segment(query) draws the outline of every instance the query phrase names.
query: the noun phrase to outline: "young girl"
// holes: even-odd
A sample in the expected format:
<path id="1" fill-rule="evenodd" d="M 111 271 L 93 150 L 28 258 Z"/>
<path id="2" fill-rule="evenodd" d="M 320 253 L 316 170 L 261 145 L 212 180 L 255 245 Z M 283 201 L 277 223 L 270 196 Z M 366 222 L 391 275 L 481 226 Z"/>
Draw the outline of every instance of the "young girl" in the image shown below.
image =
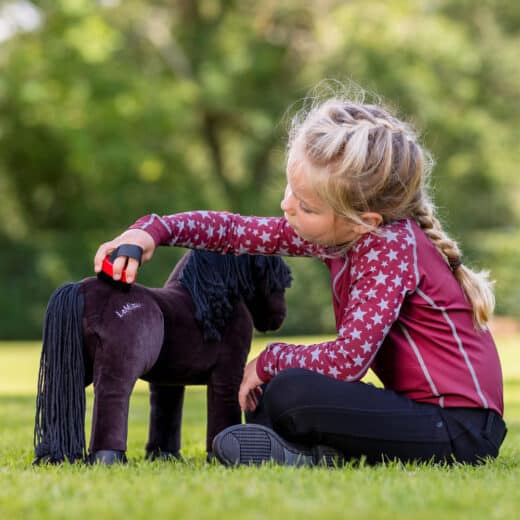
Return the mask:
<path id="1" fill-rule="evenodd" d="M 369 464 L 387 459 L 476 463 L 487 457 L 496 457 L 505 435 L 501 370 L 496 348 L 486 324 L 494 306 L 493 294 L 485 273 L 475 273 L 462 264 L 460 249 L 443 231 L 426 188 L 431 161 L 410 127 L 381 107 L 335 98 L 322 103 L 295 118 L 290 133 L 287 163 L 287 185 L 281 206 L 284 217 L 258 218 L 223 212 L 196 211 L 161 217 L 154 215 L 142 217 L 122 235 L 100 246 L 95 258 L 95 271 L 100 271 L 103 258 L 121 244 L 134 244 L 143 248 L 143 261 L 149 260 L 158 245 L 173 245 L 238 254 L 314 256 L 329 266 L 337 332 L 337 338 L 310 346 L 274 342 L 246 366 L 238 399 L 249 423 L 226 429 L 216 437 L 213 447 L 217 459 L 228 465 L 274 461 L 281 464 L 319 464 L 333 456 L 346 460 L 364 457 Z M 134 281 L 139 261 L 121 255 L 114 263 L 114 278 L 118 280 L 125 265 L 128 282 Z M 384 390 L 359 381 L 371 367 L 384 384 Z"/>

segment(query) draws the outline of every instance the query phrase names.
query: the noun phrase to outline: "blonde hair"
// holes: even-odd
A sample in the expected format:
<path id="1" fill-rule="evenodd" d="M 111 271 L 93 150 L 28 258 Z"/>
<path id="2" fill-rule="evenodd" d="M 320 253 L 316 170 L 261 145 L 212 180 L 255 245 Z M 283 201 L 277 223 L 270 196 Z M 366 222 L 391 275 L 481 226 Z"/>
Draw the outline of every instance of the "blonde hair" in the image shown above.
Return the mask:
<path id="1" fill-rule="evenodd" d="M 491 316 L 494 306 L 494 296 L 488 272 L 475 272 L 461 264 L 461 252 L 456 242 L 447 235 L 437 217 L 435 207 L 428 191 L 428 179 L 433 166 L 433 161 L 428 151 L 419 144 L 418 137 L 410 126 L 391 115 L 389 111 L 378 105 L 352 101 L 341 97 L 335 97 L 322 102 L 313 102 L 311 106 L 303 109 L 292 119 L 288 147 L 288 167 L 299 160 L 305 160 L 308 167 L 309 179 L 319 195 L 339 215 L 363 224 L 360 215 L 365 212 L 375 212 L 381 215 L 384 223 L 406 218 L 414 218 L 451 267 L 473 309 L 475 323 L 482 329 Z"/>

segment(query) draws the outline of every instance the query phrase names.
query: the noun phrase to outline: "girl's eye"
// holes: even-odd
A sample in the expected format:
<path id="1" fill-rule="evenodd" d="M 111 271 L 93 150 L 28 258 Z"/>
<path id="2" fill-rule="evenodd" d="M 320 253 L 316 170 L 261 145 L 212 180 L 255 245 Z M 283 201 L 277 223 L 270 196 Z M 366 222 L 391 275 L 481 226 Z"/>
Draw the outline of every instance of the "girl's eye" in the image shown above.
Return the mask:
<path id="1" fill-rule="evenodd" d="M 300 203 L 300 209 L 305 213 L 309 213 L 307 214 L 313 213 L 313 211 L 304 205 L 305 204 Z"/>

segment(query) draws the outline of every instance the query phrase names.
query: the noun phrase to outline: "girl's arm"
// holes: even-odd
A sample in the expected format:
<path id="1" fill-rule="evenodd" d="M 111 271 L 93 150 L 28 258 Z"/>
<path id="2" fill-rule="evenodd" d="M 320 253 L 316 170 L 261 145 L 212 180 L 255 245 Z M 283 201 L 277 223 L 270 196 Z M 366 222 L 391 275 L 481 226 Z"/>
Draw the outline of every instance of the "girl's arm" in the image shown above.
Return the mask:
<path id="1" fill-rule="evenodd" d="M 298 345 L 282 343 L 271 343 L 259 356 L 256 367 L 258 377 L 264 382 L 269 381 L 277 372 L 290 367 L 299 367 L 315 371 L 344 381 L 356 381 L 362 378 L 372 363 L 377 352 L 397 317 L 406 294 L 414 291 L 419 281 L 416 267 L 415 238 L 409 226 L 401 222 L 388 227 L 382 236 L 371 234 L 360 240 L 350 254 L 351 282 L 347 303 L 336 340 L 310 345 Z"/>
<path id="2" fill-rule="evenodd" d="M 129 229 L 140 229 L 150 233 L 156 245 L 173 245 L 239 255 L 244 253 L 255 254 L 294 256 L 318 256 L 324 253 L 324 248 L 304 240 L 296 234 L 284 217 L 257 217 L 214 211 L 193 211 L 161 217 L 155 214 L 149 215 L 141 218 Z"/>
<path id="3" fill-rule="evenodd" d="M 155 214 L 148 215 L 141 218 L 126 231 L 112 241 L 102 244 L 95 255 L 94 266 L 96 273 L 101 270 L 104 258 L 122 244 L 132 244 L 140 246 L 143 250 L 142 262 L 149 261 L 158 245 L 174 245 L 240 255 L 245 253 L 256 254 L 294 256 L 326 256 L 327 249 L 303 240 L 289 225 L 284 217 L 256 217 L 213 211 L 194 211 L 161 217 Z M 139 265 L 136 260 L 121 256 L 113 262 L 113 278 L 119 280 L 126 265 L 126 279 L 128 283 L 134 283 Z"/>

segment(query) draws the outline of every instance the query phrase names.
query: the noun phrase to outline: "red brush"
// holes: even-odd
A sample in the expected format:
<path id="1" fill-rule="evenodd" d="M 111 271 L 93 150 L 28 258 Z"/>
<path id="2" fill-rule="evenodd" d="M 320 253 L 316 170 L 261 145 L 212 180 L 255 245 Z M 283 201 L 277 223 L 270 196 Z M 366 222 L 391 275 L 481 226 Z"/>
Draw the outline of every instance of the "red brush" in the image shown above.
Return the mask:
<path id="1" fill-rule="evenodd" d="M 136 259 L 141 264 L 143 249 L 139 246 L 128 244 L 124 244 L 120 246 L 109 255 L 104 258 L 102 266 L 102 271 L 98 273 L 98 278 L 107 282 L 122 290 L 127 290 L 132 286 L 127 282 L 126 273 L 126 265 L 122 272 L 120 280 L 113 280 L 113 263 L 118 257 L 123 256 Z"/>
<path id="2" fill-rule="evenodd" d="M 112 255 L 108 255 L 104 258 L 102 266 L 102 273 L 106 274 L 111 279 L 114 281 L 113 278 L 113 261 L 116 258 L 112 259 L 113 253 Z M 122 270 L 121 277 L 119 281 L 119 282 L 123 283 L 127 283 L 126 276 L 126 267 Z"/>

